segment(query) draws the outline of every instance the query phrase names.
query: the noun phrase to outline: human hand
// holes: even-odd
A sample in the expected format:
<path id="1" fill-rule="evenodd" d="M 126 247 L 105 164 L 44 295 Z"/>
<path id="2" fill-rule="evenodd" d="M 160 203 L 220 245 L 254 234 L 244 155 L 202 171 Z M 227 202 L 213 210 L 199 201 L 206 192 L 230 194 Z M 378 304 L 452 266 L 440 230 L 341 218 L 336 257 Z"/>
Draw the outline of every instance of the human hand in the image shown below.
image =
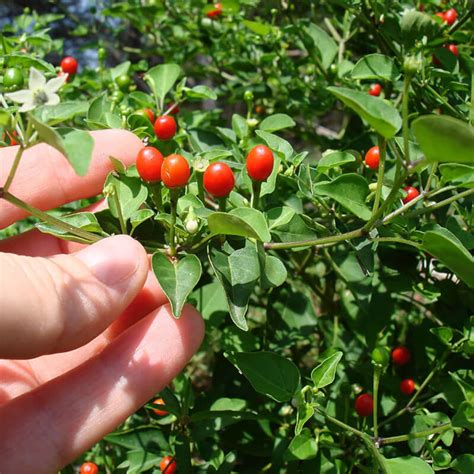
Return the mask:
<path id="1" fill-rule="evenodd" d="M 127 236 L 110 237 L 88 247 L 60 240 L 34 230 L 0 242 L 0 358 L 0 409 L 0 472 L 4 474 L 32 472 L 50 474 L 73 460 L 113 429 L 169 383 L 182 369 L 199 346 L 203 336 L 203 321 L 194 308 L 186 306 L 180 319 L 176 320 L 172 315 L 166 299 L 149 267 L 148 257 L 139 243 Z M 106 175 L 111 169 L 110 154 L 128 165 L 132 164 L 141 145 L 140 140 L 127 131 L 110 130 L 92 133 L 95 143 L 93 158 L 87 177 L 79 178 L 61 154 L 49 146 L 39 145 L 25 152 L 10 190 L 16 196 L 35 207 L 45 210 L 79 199 L 94 196 L 100 192 Z M 21 210 L 0 199 L 0 229 L 26 216 Z M 12 164 L 17 147 L 0 149 L 0 184 L 4 183 Z"/>

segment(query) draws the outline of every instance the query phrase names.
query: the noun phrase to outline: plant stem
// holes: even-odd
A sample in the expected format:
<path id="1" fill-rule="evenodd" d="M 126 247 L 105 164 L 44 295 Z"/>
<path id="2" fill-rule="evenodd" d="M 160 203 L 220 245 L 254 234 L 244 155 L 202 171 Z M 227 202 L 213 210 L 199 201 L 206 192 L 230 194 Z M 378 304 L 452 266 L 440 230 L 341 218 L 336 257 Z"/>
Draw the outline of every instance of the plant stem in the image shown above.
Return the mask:
<path id="1" fill-rule="evenodd" d="M 301 247 L 312 246 L 317 246 L 334 243 L 340 242 L 346 240 L 350 240 L 356 238 L 361 237 L 367 233 L 362 229 L 357 229 L 357 230 L 333 236 L 330 236 L 317 239 L 303 241 L 299 241 L 276 243 L 268 243 L 264 244 L 264 248 L 268 250 L 283 250 Z"/>
<path id="2" fill-rule="evenodd" d="M 385 166 L 386 154 L 386 148 L 387 144 L 385 139 L 380 134 L 378 137 L 378 141 L 380 156 L 380 162 L 378 172 L 377 188 L 376 188 L 374 204 L 372 213 L 375 215 L 379 207 L 381 196 L 383 184 Z"/>
<path id="3" fill-rule="evenodd" d="M 11 168 L 8 176 L 3 188 L 4 193 L 7 192 L 12 182 L 20 162 L 21 158 L 23 154 L 26 149 L 22 144 L 17 151 L 16 155 L 15 156 L 13 164 Z"/>
<path id="4" fill-rule="evenodd" d="M 176 224 L 177 210 L 177 203 L 179 195 L 180 190 L 179 188 L 170 189 L 170 194 L 171 216 L 171 223 L 170 225 L 169 236 L 170 254 L 172 257 L 176 255 L 175 228 Z"/>
<path id="5" fill-rule="evenodd" d="M 404 155 L 406 166 L 410 164 L 409 135 L 408 110 L 409 96 L 409 92 L 411 79 L 411 75 L 405 72 L 404 79 L 403 91 L 402 110 L 402 131 L 403 137 Z"/>
<path id="6" fill-rule="evenodd" d="M 442 433 L 446 431 L 452 427 L 451 423 L 447 423 L 427 430 L 411 433 L 404 435 L 395 436 L 391 437 L 383 438 L 380 440 L 380 444 L 382 445 L 408 441 L 412 439 L 421 438 L 427 437 L 433 434 Z"/>
<path id="7" fill-rule="evenodd" d="M 6 192 L 0 187 L 0 198 L 4 199 L 17 207 L 22 209 L 35 217 L 64 231 L 72 234 L 89 243 L 97 242 L 103 238 L 99 236 L 83 230 L 69 224 L 53 216 L 31 206 L 8 192 Z"/>
<path id="8" fill-rule="evenodd" d="M 376 441 L 378 438 L 378 392 L 382 368 L 377 365 L 374 367 L 373 380 L 373 399 L 374 403 L 373 414 L 373 425 L 374 437 Z"/>
<path id="9" fill-rule="evenodd" d="M 429 192 L 432 180 L 438 168 L 438 163 L 436 162 L 432 165 L 429 176 L 426 183 L 424 191 L 425 193 Z"/>
<path id="10" fill-rule="evenodd" d="M 366 434 L 359 430 L 329 415 L 317 406 L 312 407 L 320 414 L 326 418 L 327 420 L 336 425 L 342 428 L 347 431 L 349 431 L 355 434 L 360 437 L 362 437 Z"/>
<path id="11" fill-rule="evenodd" d="M 389 467 L 388 467 L 385 459 L 371 439 L 366 433 L 362 433 L 362 439 L 366 445 L 371 454 L 374 459 L 375 463 L 379 466 L 383 474 L 389 474 L 390 472 Z M 374 466 L 374 472 L 378 474 L 378 470 L 376 466 Z"/>
<path id="12" fill-rule="evenodd" d="M 227 197 L 221 197 L 223 198 L 219 198 L 218 203 L 219 201 L 219 210 L 220 212 L 224 212 L 226 211 L 226 207 Z"/>
<path id="13" fill-rule="evenodd" d="M 474 189 L 469 189 L 467 190 L 437 203 L 431 206 L 411 212 L 405 217 L 409 218 L 435 210 L 450 204 L 464 197 L 470 196 L 474 193 Z"/>
<path id="14" fill-rule="evenodd" d="M 261 186 L 261 181 L 254 181 L 253 179 L 252 184 L 252 192 L 251 207 L 255 209 L 258 209 L 259 205 Z"/>
<path id="15" fill-rule="evenodd" d="M 421 87 L 424 87 L 431 93 L 440 101 L 455 115 L 461 120 L 465 120 L 464 116 L 457 111 L 449 102 L 434 89 L 428 84 L 425 84 Z"/>
<path id="16" fill-rule="evenodd" d="M 406 177 L 406 173 L 401 174 L 402 165 L 401 160 L 397 159 L 396 165 L 396 169 L 394 183 L 392 189 L 388 196 L 376 212 L 372 216 L 366 224 L 364 225 L 363 230 L 367 232 L 371 229 L 376 222 L 383 213 L 395 200 L 397 198 L 400 186 L 402 185 Z"/>
<path id="17" fill-rule="evenodd" d="M 21 145 L 16 154 L 13 164 L 6 181 L 3 187 L 3 191 L 6 193 L 9 189 L 17 170 L 22 156 L 24 152 L 28 147 L 31 136 L 33 130 L 32 125 L 32 121 L 30 118 L 28 121 L 27 129 L 25 134 L 24 141 Z"/>
<path id="18" fill-rule="evenodd" d="M 384 218 L 382 221 L 382 225 L 384 225 L 391 221 L 391 220 L 404 212 L 415 205 L 416 205 L 416 203 L 423 199 L 424 196 L 421 194 L 415 198 L 411 201 L 406 204 L 405 204 L 386 216 Z"/>
<path id="19" fill-rule="evenodd" d="M 413 242 L 409 240 L 397 237 L 383 237 L 379 238 L 376 238 L 372 240 L 375 242 L 390 242 L 399 243 L 412 246 L 418 248 L 419 250 L 422 246 L 422 245 L 415 242 Z"/>
<path id="20" fill-rule="evenodd" d="M 123 215 L 120 202 L 117 191 L 116 187 L 112 185 L 113 186 L 112 191 L 112 195 L 114 203 L 116 208 L 121 231 L 123 234 L 127 234 L 127 227 Z"/>

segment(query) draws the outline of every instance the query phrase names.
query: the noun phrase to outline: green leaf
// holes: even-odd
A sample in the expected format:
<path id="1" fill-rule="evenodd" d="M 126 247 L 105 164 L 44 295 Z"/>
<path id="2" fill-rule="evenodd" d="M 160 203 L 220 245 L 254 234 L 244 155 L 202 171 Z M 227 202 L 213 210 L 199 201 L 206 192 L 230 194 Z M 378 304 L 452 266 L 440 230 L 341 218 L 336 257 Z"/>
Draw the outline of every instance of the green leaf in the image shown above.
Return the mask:
<path id="1" fill-rule="evenodd" d="M 208 225 L 209 229 L 213 234 L 220 235 L 231 235 L 259 239 L 257 232 L 247 223 L 242 219 L 237 216 L 235 216 L 222 212 L 214 212 L 208 216 Z"/>
<path id="2" fill-rule="evenodd" d="M 148 220 L 155 215 L 154 211 L 150 209 L 139 209 L 133 213 L 130 217 L 130 223 L 132 228 L 130 234 L 132 235 L 134 231 L 139 225 Z"/>
<path id="3" fill-rule="evenodd" d="M 474 404 L 467 401 L 462 402 L 453 418 L 452 419 L 452 423 L 454 427 L 460 427 L 465 428 L 471 431 L 474 431 Z"/>
<path id="4" fill-rule="evenodd" d="M 470 403 L 474 405 L 474 386 L 470 384 L 467 380 L 462 379 L 458 374 L 451 372 L 449 372 L 450 377 L 452 378 L 459 387 L 465 400 Z"/>
<path id="5" fill-rule="evenodd" d="M 263 352 L 247 352 L 228 354 L 229 359 L 249 381 L 253 388 L 258 392 L 268 396 L 278 402 L 284 402 L 290 400 L 298 387 L 300 380 L 299 370 L 292 361 L 275 353 L 262 351 Z"/>
<path id="6" fill-rule="evenodd" d="M 233 209 L 230 213 L 214 212 L 208 216 L 208 225 L 211 232 L 217 235 L 233 235 L 250 238 L 254 238 L 261 241 L 266 242 L 270 241 L 270 236 L 267 223 L 263 214 L 259 211 L 255 209 L 242 207 Z"/>
<path id="7" fill-rule="evenodd" d="M 286 280 L 288 276 L 286 268 L 282 261 L 277 257 L 269 255 L 265 255 L 265 263 L 262 269 L 262 287 L 265 289 L 273 287 L 277 287 L 283 284 Z"/>
<path id="8" fill-rule="evenodd" d="M 295 460 L 303 460 L 312 459 L 316 457 L 318 450 L 318 445 L 314 436 L 312 432 L 308 428 L 304 428 L 300 434 L 296 435 L 290 443 L 287 449 L 287 458 Z"/>
<path id="9" fill-rule="evenodd" d="M 444 344 L 449 345 L 450 342 L 453 337 L 454 333 L 453 334 L 453 329 L 449 327 L 436 327 L 430 329 L 430 332 L 436 336 L 437 336 L 440 341 Z"/>
<path id="10" fill-rule="evenodd" d="M 236 216 L 241 219 L 249 225 L 254 229 L 258 236 L 257 238 L 263 242 L 269 242 L 271 238 L 268 228 L 267 222 L 263 213 L 255 209 L 246 207 L 238 207 L 230 211 L 229 215 Z"/>
<path id="11" fill-rule="evenodd" d="M 155 97 L 159 99 L 161 105 L 166 95 L 174 85 L 181 73 L 181 67 L 176 64 L 161 64 L 152 68 L 146 73 L 145 77 L 148 81 Z"/>
<path id="12" fill-rule="evenodd" d="M 325 153 L 322 157 L 317 163 L 317 172 L 327 174 L 328 171 L 334 168 L 336 168 L 352 162 L 356 161 L 356 157 L 352 154 L 348 152 L 340 151 L 331 151 Z"/>
<path id="13" fill-rule="evenodd" d="M 243 24 L 249 29 L 255 33 L 261 36 L 265 36 L 269 34 L 272 30 L 272 26 L 270 24 L 264 23 L 248 20 L 243 20 Z"/>
<path id="14" fill-rule="evenodd" d="M 306 422 L 310 420 L 314 414 L 314 409 L 312 405 L 301 400 L 297 408 L 297 421 L 295 427 L 295 435 L 300 434 Z"/>
<path id="15" fill-rule="evenodd" d="M 110 173 L 106 179 L 104 186 L 104 194 L 106 194 L 108 206 L 113 216 L 119 218 L 119 209 L 117 208 L 116 199 L 117 197 L 120 207 L 120 211 L 124 220 L 127 221 L 134 215 L 146 200 L 148 195 L 148 189 L 139 178 L 126 176 L 117 177 L 114 173 Z"/>
<path id="16" fill-rule="evenodd" d="M 455 459 L 451 464 L 450 467 L 458 472 L 462 474 L 472 474 L 474 471 L 474 454 L 462 454 Z"/>
<path id="17" fill-rule="evenodd" d="M 412 124 L 413 132 L 420 146 L 428 161 L 441 162 L 453 162 L 474 164 L 474 128 L 462 121 L 448 116 L 428 115 L 417 118 Z"/>
<path id="18" fill-rule="evenodd" d="M 347 106 L 353 110 L 380 134 L 386 138 L 392 138 L 402 126 L 402 119 L 397 109 L 392 105 L 377 97 L 374 97 L 364 92 L 356 91 L 348 88 L 340 87 L 328 87 L 327 89 Z"/>
<path id="19" fill-rule="evenodd" d="M 32 115 L 31 119 L 38 134 L 40 139 L 56 149 L 66 157 L 76 173 L 80 176 L 84 176 L 87 172 L 92 156 L 94 145 L 94 139 L 88 132 L 69 128 L 53 129 Z"/>
<path id="20" fill-rule="evenodd" d="M 474 187 L 474 166 L 470 165 L 450 163 L 444 163 L 439 166 L 439 170 L 441 174 L 443 183 L 451 183 L 458 186 L 471 188 Z"/>
<path id="21" fill-rule="evenodd" d="M 314 239 L 317 235 L 315 225 L 313 220 L 307 216 L 300 214 L 295 214 L 288 223 L 280 225 L 272 230 L 272 234 L 274 237 L 282 242 L 289 242 L 293 241 Z"/>
<path id="22" fill-rule="evenodd" d="M 236 326 L 226 326 L 222 332 L 220 340 L 222 345 L 222 349 L 226 352 L 245 352 L 256 351 L 260 349 L 260 344 L 258 338 L 250 332 L 244 332 Z M 227 305 L 225 305 L 225 310 L 227 314 Z"/>
<path id="23" fill-rule="evenodd" d="M 10 112 L 4 109 L 1 109 L 0 112 L 0 126 L 5 126 L 9 125 L 11 120 L 11 116 Z"/>
<path id="24" fill-rule="evenodd" d="M 260 276 L 260 269 L 258 256 L 255 248 L 249 245 L 241 249 L 236 250 L 229 255 L 214 248 L 208 248 L 208 255 L 210 263 L 218 280 L 224 288 L 231 317 L 236 326 L 245 331 L 248 329 L 247 323 L 245 317 L 248 307 L 250 297 Z"/>
<path id="25" fill-rule="evenodd" d="M 369 193 L 368 185 L 366 181 L 362 176 L 352 173 L 339 176 L 334 181 L 317 183 L 314 186 L 314 192 L 320 195 L 327 196 L 333 199 L 343 206 L 348 211 L 352 213 L 361 219 L 366 220 L 370 219 L 371 215 L 371 211 L 365 203 L 366 198 Z"/>
<path id="26" fill-rule="evenodd" d="M 108 442 L 122 447 L 131 450 L 139 448 L 150 450 L 165 449 L 168 447 L 168 443 L 160 428 L 150 428 L 140 428 L 123 431 L 119 431 L 106 435 L 104 439 Z"/>
<path id="27" fill-rule="evenodd" d="M 213 282 L 203 286 L 201 286 L 192 293 L 191 297 L 195 302 L 196 307 L 205 320 L 210 320 L 215 315 L 223 313 L 227 314 L 228 310 L 228 306 L 226 300 L 226 296 L 221 284 L 214 280 Z"/>
<path id="28" fill-rule="evenodd" d="M 423 239 L 423 248 L 429 253 L 438 259 L 452 271 L 471 288 L 474 288 L 474 259 L 454 234 L 442 227 L 438 227 L 434 230 L 425 232 Z"/>
<path id="29" fill-rule="evenodd" d="M 131 61 L 126 61 L 109 70 L 111 71 L 110 72 L 112 80 L 113 81 L 114 81 L 120 76 L 128 74 L 131 65 Z"/>
<path id="30" fill-rule="evenodd" d="M 56 76 L 56 72 L 53 66 L 47 62 L 40 58 L 35 58 L 30 55 L 13 53 L 11 54 L 2 55 L 6 66 L 11 67 L 28 68 L 33 67 L 41 71 L 45 71 L 50 73 Z"/>
<path id="31" fill-rule="evenodd" d="M 295 209 L 285 206 L 283 207 L 279 207 L 271 209 L 267 212 L 267 216 L 269 223 L 269 229 L 271 230 L 278 227 L 289 223 L 293 217 L 296 213 Z"/>
<path id="32" fill-rule="evenodd" d="M 42 122 L 46 123 L 51 126 L 71 119 L 78 115 L 84 115 L 89 109 L 87 102 L 63 102 L 54 106 L 41 106 L 34 110 L 34 115 Z"/>
<path id="33" fill-rule="evenodd" d="M 62 146 L 64 150 L 64 154 L 77 174 L 84 177 L 87 173 L 92 157 L 94 146 L 94 140 L 92 136 L 89 132 L 82 130 L 78 130 L 70 128 L 58 128 L 57 131 L 62 140 Z"/>
<path id="34" fill-rule="evenodd" d="M 110 112 L 112 104 L 107 98 L 106 93 L 102 93 L 104 94 L 100 95 L 91 102 L 87 114 L 87 120 L 91 122 L 98 123 L 106 122 L 104 116 L 106 112 Z"/>
<path id="35" fill-rule="evenodd" d="M 305 30 L 307 34 L 311 37 L 315 47 L 319 53 L 323 67 L 327 70 L 333 62 L 338 50 L 338 46 L 328 33 L 324 30 L 315 24 L 311 23 Z"/>
<path id="36" fill-rule="evenodd" d="M 409 456 L 402 457 L 394 458 L 390 459 L 386 459 L 386 464 L 389 469 L 389 474 L 433 474 L 434 471 L 432 469 L 426 462 L 421 459 L 417 457 Z"/>
<path id="37" fill-rule="evenodd" d="M 316 389 L 322 388 L 330 384 L 334 381 L 337 367 L 343 355 L 343 352 L 338 351 L 322 361 L 318 366 L 313 369 L 311 376 L 313 382 Z"/>
<path id="38" fill-rule="evenodd" d="M 128 467 L 127 474 L 137 474 L 148 471 L 152 468 L 159 465 L 162 458 L 161 454 L 152 453 L 141 449 L 136 449 L 127 452 L 127 460 L 119 466 L 122 467 Z"/>
<path id="39" fill-rule="evenodd" d="M 87 212 L 82 212 L 59 217 L 60 220 L 76 227 L 82 230 L 103 235 L 103 231 L 95 215 L 95 214 Z M 66 240 L 82 243 L 90 243 L 86 241 L 67 231 L 56 227 L 45 222 L 41 222 L 35 225 L 40 231 L 60 238 Z"/>
<path id="40" fill-rule="evenodd" d="M 275 135 L 262 130 L 256 130 L 256 134 L 265 141 L 268 146 L 275 152 L 281 154 L 285 160 L 289 161 L 294 153 L 293 148 L 289 142 Z"/>
<path id="41" fill-rule="evenodd" d="M 203 85 L 199 85 L 192 88 L 193 89 L 185 88 L 184 91 L 186 96 L 191 99 L 199 99 L 206 100 L 204 99 L 217 100 L 217 95 L 212 89 L 207 86 Z"/>
<path id="42" fill-rule="evenodd" d="M 235 113 L 232 117 L 232 128 L 237 137 L 241 139 L 245 138 L 248 134 L 248 126 L 247 122 L 244 117 L 241 116 Z"/>
<path id="43" fill-rule="evenodd" d="M 156 252 L 152 258 L 152 265 L 153 271 L 163 291 L 166 295 L 170 303 L 174 317 L 179 318 L 183 307 L 189 295 L 201 278 L 202 270 L 201 264 L 199 258 L 195 255 L 189 254 L 182 258 L 178 261 L 172 262 L 161 252 Z"/>
<path id="44" fill-rule="evenodd" d="M 408 46 L 412 46 L 424 36 L 425 36 L 429 39 L 435 36 L 436 33 L 440 31 L 440 26 L 428 14 L 411 9 L 412 10 L 406 10 L 401 20 L 400 24 L 403 42 Z"/>
<path id="45" fill-rule="evenodd" d="M 289 116 L 285 114 L 276 114 L 269 116 L 262 121 L 259 126 L 259 129 L 269 133 L 283 129 L 288 128 L 294 127 L 296 124 L 293 119 Z"/>
<path id="46" fill-rule="evenodd" d="M 356 63 L 351 73 L 352 79 L 358 80 L 379 79 L 390 81 L 396 80 L 400 75 L 399 71 L 391 57 L 376 53 L 374 54 L 370 54 L 363 57 Z"/>
<path id="47" fill-rule="evenodd" d="M 270 175 L 267 180 L 263 182 L 261 188 L 260 197 L 271 194 L 275 191 L 276 186 L 280 168 L 281 160 L 278 156 L 274 156 L 274 163 L 272 171 Z"/>

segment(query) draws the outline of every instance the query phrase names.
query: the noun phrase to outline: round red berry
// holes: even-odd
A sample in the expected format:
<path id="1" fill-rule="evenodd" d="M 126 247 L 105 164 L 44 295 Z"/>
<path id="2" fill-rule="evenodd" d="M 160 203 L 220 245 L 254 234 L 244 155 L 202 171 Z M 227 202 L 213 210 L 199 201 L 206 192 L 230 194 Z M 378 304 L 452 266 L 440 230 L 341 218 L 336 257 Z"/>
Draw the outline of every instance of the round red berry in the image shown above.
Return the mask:
<path id="1" fill-rule="evenodd" d="M 16 130 L 13 130 L 11 133 L 7 131 L 3 133 L 2 138 L 3 141 L 7 141 L 8 142 L 9 141 L 10 146 L 14 146 L 18 145 L 18 143 L 15 138 L 16 136 L 17 138 L 17 134 Z"/>
<path id="2" fill-rule="evenodd" d="M 177 125 L 175 120 L 172 116 L 168 115 L 158 116 L 154 124 L 154 131 L 157 138 L 161 140 L 168 140 L 173 138 L 176 133 L 177 129 Z"/>
<path id="3" fill-rule="evenodd" d="M 213 9 L 209 10 L 206 14 L 208 18 L 214 18 L 221 15 L 222 13 L 222 4 L 220 3 L 215 3 Z"/>
<path id="4" fill-rule="evenodd" d="M 165 410 L 157 408 L 153 409 L 154 413 L 158 415 L 159 416 L 164 416 L 168 415 L 168 412 Z M 153 405 L 161 406 L 166 404 L 162 398 L 157 398 L 159 399 L 154 400 Z"/>
<path id="5" fill-rule="evenodd" d="M 459 51 L 456 45 L 454 44 L 449 44 L 444 47 L 451 52 L 451 53 L 457 57 L 459 56 Z"/>
<path id="6" fill-rule="evenodd" d="M 175 115 L 179 113 L 180 111 L 179 105 L 178 105 L 174 103 L 169 103 L 168 102 L 167 107 L 168 114 L 173 115 Z"/>
<path id="7" fill-rule="evenodd" d="M 368 150 L 365 156 L 365 163 L 369 168 L 374 170 L 378 169 L 380 161 L 380 151 L 378 146 L 374 146 Z"/>
<path id="8" fill-rule="evenodd" d="M 224 163 L 217 162 L 208 166 L 204 173 L 203 180 L 205 190 L 210 194 L 216 197 L 225 197 L 229 195 L 233 188 L 235 183 L 234 175 L 230 167 Z"/>
<path id="9" fill-rule="evenodd" d="M 153 123 L 155 119 L 154 112 L 149 108 L 148 108 L 143 109 L 143 110 L 149 118 L 152 123 Z"/>
<path id="10" fill-rule="evenodd" d="M 248 153 L 246 160 L 246 166 L 248 174 L 254 181 L 265 181 L 269 177 L 272 172 L 274 164 L 274 159 L 272 151 L 266 145 L 257 145 Z"/>
<path id="11" fill-rule="evenodd" d="M 97 465 L 95 463 L 91 462 L 87 462 L 83 464 L 82 465 L 80 469 L 80 474 L 98 474 L 99 470 Z"/>
<path id="12" fill-rule="evenodd" d="M 358 415 L 363 417 L 370 416 L 373 412 L 373 408 L 374 404 L 373 401 L 373 397 L 369 394 L 361 394 L 356 398 L 355 405 L 355 409 Z"/>
<path id="13" fill-rule="evenodd" d="M 376 83 L 370 86 L 368 93 L 373 96 L 378 96 L 380 95 L 382 91 L 382 87 L 380 84 Z"/>
<path id="14" fill-rule="evenodd" d="M 401 381 L 400 386 L 400 390 L 403 394 L 407 395 L 411 395 L 414 392 L 415 388 L 415 384 L 413 380 L 414 379 L 405 379 Z"/>
<path id="15" fill-rule="evenodd" d="M 163 457 L 160 463 L 160 470 L 164 473 L 169 474 L 173 474 L 175 473 L 177 469 L 177 465 L 175 460 L 170 456 L 167 456 Z"/>
<path id="16" fill-rule="evenodd" d="M 137 156 L 136 163 L 137 170 L 140 176 L 144 181 L 151 182 L 157 182 L 161 180 L 161 173 L 163 162 L 163 156 L 160 151 L 153 147 L 148 146 L 143 148 L 139 151 Z"/>
<path id="17" fill-rule="evenodd" d="M 161 177 L 164 185 L 169 188 L 174 188 L 186 186 L 190 176 L 190 168 L 186 159 L 182 156 L 178 154 L 172 154 L 164 159 L 161 171 Z"/>
<path id="18" fill-rule="evenodd" d="M 399 366 L 402 366 L 407 364 L 411 359 L 411 354 L 408 348 L 407 348 L 403 346 L 398 346 L 392 350 L 392 354 L 391 355 L 393 363 Z"/>
<path id="19" fill-rule="evenodd" d="M 449 25 L 450 25 L 454 24 L 457 18 L 457 12 L 453 7 L 445 12 L 444 13 L 444 21 Z"/>
<path id="20" fill-rule="evenodd" d="M 413 200 L 414 199 L 420 195 L 419 191 L 415 188 L 411 186 L 408 186 L 404 188 L 404 190 L 406 193 L 405 199 L 404 197 L 403 199 L 403 203 L 406 204 Z"/>
<path id="21" fill-rule="evenodd" d="M 60 66 L 63 72 L 66 73 L 73 75 L 77 73 L 78 65 L 77 60 L 74 58 L 70 56 L 63 58 L 60 64 Z"/>

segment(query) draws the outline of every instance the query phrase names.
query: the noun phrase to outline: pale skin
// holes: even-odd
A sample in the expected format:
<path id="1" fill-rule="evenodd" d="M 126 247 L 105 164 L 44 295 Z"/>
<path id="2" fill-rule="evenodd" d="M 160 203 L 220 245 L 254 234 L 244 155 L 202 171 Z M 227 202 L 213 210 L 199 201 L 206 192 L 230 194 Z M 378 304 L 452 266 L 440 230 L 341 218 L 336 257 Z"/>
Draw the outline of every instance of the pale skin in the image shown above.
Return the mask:
<path id="1" fill-rule="evenodd" d="M 51 474 L 75 459 L 113 429 L 165 387 L 183 368 L 201 343 L 204 331 L 202 318 L 193 307 L 186 306 L 180 319 L 176 320 L 171 314 L 166 298 L 150 270 L 148 256 L 140 244 L 128 236 L 111 237 L 88 247 L 60 240 L 35 230 L 0 242 L 0 470 L 2 474 L 34 472 L 38 474 Z M 110 130 L 92 133 L 95 140 L 94 155 L 88 175 L 79 178 L 60 153 L 44 144 L 25 151 L 10 192 L 35 207 L 45 210 L 100 193 L 106 176 L 112 168 L 108 155 L 119 159 L 126 165 L 132 164 L 142 144 L 134 135 L 125 131 Z M 0 199 L 0 229 L 25 217 L 25 212 Z M 5 182 L 18 147 L 0 148 L 0 186 Z M 91 210 L 103 205 L 98 203 Z"/>

